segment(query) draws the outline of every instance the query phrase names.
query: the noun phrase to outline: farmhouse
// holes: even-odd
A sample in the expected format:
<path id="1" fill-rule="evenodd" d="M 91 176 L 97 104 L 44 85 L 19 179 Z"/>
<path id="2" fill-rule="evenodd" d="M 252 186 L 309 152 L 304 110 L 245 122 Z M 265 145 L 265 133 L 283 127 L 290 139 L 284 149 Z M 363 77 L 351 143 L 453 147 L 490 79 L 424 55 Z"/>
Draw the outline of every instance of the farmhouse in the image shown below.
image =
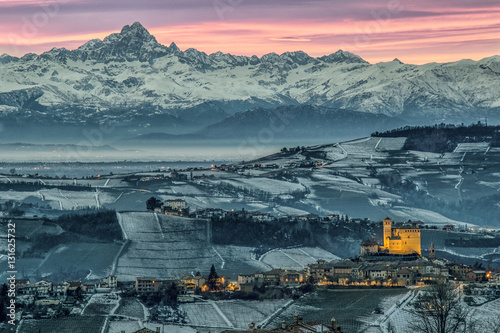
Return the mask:
<path id="1" fill-rule="evenodd" d="M 167 209 L 173 210 L 177 210 L 186 209 L 187 205 L 185 200 L 181 199 L 175 199 L 171 200 L 165 200 L 164 205 Z"/>
<path id="2" fill-rule="evenodd" d="M 373 266 L 366 270 L 366 274 L 370 279 L 371 280 L 384 280 L 390 277 L 392 277 L 393 273 L 393 269 L 391 267 L 387 266 Z"/>
<path id="3" fill-rule="evenodd" d="M 42 280 L 40 281 L 35 283 L 36 290 L 38 297 L 48 297 L 52 287 L 52 283 L 48 281 L 44 280 Z"/>
<path id="4" fill-rule="evenodd" d="M 255 280 L 254 274 L 239 274 L 238 277 L 238 283 L 239 285 L 246 284 L 252 284 L 256 281 Z"/>
<path id="5" fill-rule="evenodd" d="M 201 288 L 206 284 L 208 277 L 206 276 L 186 276 L 181 278 L 181 282 L 186 285 L 187 289 L 192 289 Z"/>
<path id="6" fill-rule="evenodd" d="M 451 275 L 457 279 L 461 280 L 465 280 L 467 279 L 467 275 L 468 273 L 473 271 L 473 268 L 469 266 L 462 264 L 451 264 L 453 265 L 449 266 L 449 271 Z"/>
<path id="7" fill-rule="evenodd" d="M 312 277 L 316 281 L 320 281 L 326 277 L 327 276 L 332 276 L 333 274 L 333 262 L 330 263 L 320 259 L 314 264 L 312 264 L 308 265 L 307 270 L 308 275 Z"/>
<path id="8" fill-rule="evenodd" d="M 37 286 L 36 288 L 35 284 L 31 284 L 29 280 L 23 280 L 22 283 L 18 283 L 18 281 L 16 281 L 16 294 L 22 296 L 22 295 L 27 296 L 35 296 L 37 291 Z"/>
<path id="9" fill-rule="evenodd" d="M 296 271 L 288 271 L 286 270 L 281 273 L 280 280 L 280 285 L 283 286 L 298 286 L 302 283 L 304 279 L 304 275 L 300 272 Z"/>
<path id="10" fill-rule="evenodd" d="M 443 231 L 455 231 L 455 226 L 453 225 L 445 225 L 440 229 Z"/>
<path id="11" fill-rule="evenodd" d="M 486 271 L 482 270 L 474 270 L 476 271 L 471 271 L 466 274 L 466 279 L 469 281 L 485 281 L 486 279 Z"/>
<path id="12" fill-rule="evenodd" d="M 82 286 L 82 290 L 86 293 L 95 293 L 96 291 L 97 286 L 96 282 L 84 282 Z"/>
<path id="13" fill-rule="evenodd" d="M 332 264 L 333 268 L 333 276 L 337 276 L 338 277 L 343 276 L 347 276 L 358 277 L 360 271 L 361 265 L 360 263 L 356 263 L 350 260 L 344 260 Z"/>
<path id="14" fill-rule="evenodd" d="M 57 297 L 60 296 L 65 296 L 69 287 L 69 283 L 67 282 L 60 282 L 56 283 L 53 283 L 52 286 L 52 295 Z"/>
<path id="15" fill-rule="evenodd" d="M 117 277 L 112 275 L 110 275 L 106 277 L 101 279 L 100 282 L 100 286 L 98 287 L 105 288 L 116 289 L 117 287 Z"/>
<path id="16" fill-rule="evenodd" d="M 282 270 L 280 269 L 273 269 L 265 273 L 264 271 L 262 274 L 262 280 L 265 282 L 278 285 L 280 281 L 280 278 Z"/>
<path id="17" fill-rule="evenodd" d="M 414 273 L 410 270 L 406 268 L 405 268 L 398 270 L 396 273 L 396 278 L 397 278 L 400 285 L 404 286 L 413 285 L 414 283 Z"/>
<path id="18" fill-rule="evenodd" d="M 155 278 L 151 277 L 137 277 L 136 279 L 135 288 L 136 292 L 141 293 L 152 292 L 156 292 L 158 291 L 161 284 L 161 281 Z"/>

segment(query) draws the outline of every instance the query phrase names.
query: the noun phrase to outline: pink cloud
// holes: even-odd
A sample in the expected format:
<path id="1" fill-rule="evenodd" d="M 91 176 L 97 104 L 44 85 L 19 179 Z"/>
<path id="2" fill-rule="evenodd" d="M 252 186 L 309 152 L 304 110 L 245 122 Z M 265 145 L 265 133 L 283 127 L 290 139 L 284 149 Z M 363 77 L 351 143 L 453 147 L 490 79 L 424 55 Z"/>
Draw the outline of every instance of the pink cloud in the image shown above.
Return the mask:
<path id="1" fill-rule="evenodd" d="M 368 0 L 352 0 L 344 3 L 328 0 L 215 0 L 149 0 L 140 2 L 129 0 L 62 0 L 58 1 L 0 0 L 0 53 L 5 52 L 16 55 L 32 52 L 40 53 L 54 47 L 75 48 L 93 38 L 103 38 L 110 33 L 118 31 L 125 25 L 139 20 L 163 44 L 174 42 L 182 49 L 193 47 L 208 53 L 219 51 L 235 54 L 256 55 L 302 50 L 314 56 L 333 53 L 340 48 L 354 52 L 371 62 L 391 60 L 396 57 L 407 63 L 422 63 L 432 61 L 450 61 L 466 58 L 477 59 L 499 53 L 500 19 L 500 6 L 496 1 L 480 0 L 474 2 L 465 0 L 423 0 L 416 2 L 397 0 L 376 1 Z M 46 10 L 57 6 L 54 16 Z"/>

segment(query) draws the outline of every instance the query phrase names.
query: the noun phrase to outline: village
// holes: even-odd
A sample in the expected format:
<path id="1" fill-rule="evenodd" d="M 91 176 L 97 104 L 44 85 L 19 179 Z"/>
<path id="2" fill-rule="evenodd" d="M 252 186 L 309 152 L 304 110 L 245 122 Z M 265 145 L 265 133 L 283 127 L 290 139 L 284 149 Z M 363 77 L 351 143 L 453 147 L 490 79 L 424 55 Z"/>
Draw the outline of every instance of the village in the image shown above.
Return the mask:
<path id="1" fill-rule="evenodd" d="M 500 272 L 489 270 L 476 270 L 470 266 L 454 263 L 446 263 L 437 259 L 432 260 L 424 257 L 417 260 L 388 262 L 382 261 L 368 263 L 360 261 L 361 257 L 353 260 L 348 259 L 335 262 L 326 262 L 322 260 L 310 265 L 303 271 L 295 271 L 283 269 L 275 269 L 265 272 L 256 272 L 252 274 L 240 274 L 236 281 L 224 276 L 216 277 L 216 283 L 213 287 L 209 287 L 209 275 L 184 276 L 179 280 L 165 280 L 153 277 L 137 277 L 135 281 L 118 281 L 115 276 L 109 276 L 97 281 L 74 281 L 52 282 L 44 280 L 32 283 L 27 279 L 20 279 L 16 281 L 16 292 L 19 300 L 28 304 L 33 303 L 37 305 L 73 305 L 82 294 L 107 293 L 118 291 L 132 291 L 138 294 L 161 292 L 165 290 L 174 282 L 180 295 L 184 295 L 182 301 L 195 301 L 188 296 L 208 292 L 225 292 L 230 293 L 237 292 L 250 293 L 264 285 L 268 288 L 296 288 L 304 285 L 350 287 L 395 287 L 424 286 L 437 283 L 465 284 L 469 286 L 473 295 L 488 295 L 500 297 Z"/>
<path id="2" fill-rule="evenodd" d="M 32 323 L 45 319 L 49 321 L 64 318 L 87 318 L 95 315 L 106 318 L 102 325 L 107 326 L 110 322 L 131 319 L 113 312 L 131 300 L 144 309 L 144 317 L 141 322 L 190 326 L 193 314 L 187 315 L 182 309 L 187 306 L 202 306 L 208 302 L 223 302 L 229 300 L 267 302 L 278 299 L 289 302 L 294 302 L 309 294 L 321 295 L 333 290 L 350 290 L 365 291 L 376 290 L 395 291 L 414 290 L 435 285 L 445 284 L 456 287 L 464 294 L 463 300 L 470 306 L 479 306 L 500 298 L 500 270 L 478 263 L 470 265 L 453 261 L 437 255 L 434 243 L 428 248 L 422 248 L 422 231 L 440 232 L 444 235 L 453 233 L 466 236 L 474 233 L 465 226 L 443 225 L 439 228 L 417 221 L 396 222 L 387 217 L 381 221 L 372 221 L 367 218 L 357 218 L 339 214 L 317 215 L 276 215 L 243 209 L 229 211 L 219 208 L 208 208 L 191 211 L 186 201 L 180 198 L 163 200 L 151 196 L 146 202 L 147 215 L 166 218 L 165 223 L 174 218 L 182 226 L 185 220 L 212 226 L 208 234 L 215 233 L 214 224 L 221 220 L 227 221 L 230 228 L 238 221 L 252 228 L 261 225 L 300 225 L 315 226 L 321 230 L 361 226 L 378 226 L 382 236 L 367 238 L 359 243 L 359 251 L 356 256 L 325 260 L 320 257 L 299 269 L 280 265 L 264 270 L 229 275 L 216 273 L 215 262 L 209 267 L 195 271 L 176 272 L 175 277 L 156 275 L 139 275 L 132 279 L 120 279 L 115 273 L 98 279 L 86 279 L 59 281 L 25 279 L 17 279 L 15 283 L 16 299 L 16 321 Z M 282 329 L 310 327 L 299 319 L 295 319 L 290 325 L 282 325 Z M 257 260 L 267 253 L 256 249 L 253 260 Z M 334 326 L 329 327 L 330 332 L 344 332 Z M 130 223 L 138 223 L 143 220 L 134 220 Z M 98 310 L 104 305 L 106 310 Z M 273 248 L 263 249 L 270 252 Z"/>
<path id="3" fill-rule="evenodd" d="M 374 239 L 367 240 L 360 244 L 359 256 L 350 259 L 326 261 L 321 259 L 302 270 L 293 270 L 284 268 L 259 271 L 249 274 L 240 274 L 235 278 L 217 275 L 213 264 L 209 274 L 191 273 L 179 279 L 165 279 L 160 276 L 137 276 L 134 281 L 119 281 L 116 276 L 111 275 L 95 281 L 50 281 L 42 280 L 33 282 L 28 279 L 17 279 L 16 284 L 16 301 L 19 305 L 18 319 L 43 318 L 53 318 L 54 316 L 81 315 L 94 294 L 116 294 L 141 297 L 149 295 L 174 295 L 175 303 L 193 303 L 209 296 L 213 298 L 264 299 L 270 294 L 269 290 L 281 290 L 280 297 L 292 297 L 316 290 L 320 292 L 325 289 L 338 288 L 368 289 L 373 288 L 416 288 L 439 284 L 450 284 L 462 287 L 472 305 L 479 299 L 484 301 L 500 298 L 500 271 L 489 268 L 484 269 L 479 265 L 472 266 L 451 262 L 443 258 L 437 258 L 434 245 L 422 252 L 421 247 L 421 229 L 425 227 L 421 222 L 394 223 L 391 219 L 387 218 L 382 221 L 384 242 L 380 244 Z M 229 212 L 218 209 L 207 209 L 194 212 L 195 216 L 206 218 L 231 214 L 244 214 L 251 217 L 256 223 L 272 217 L 254 212 Z M 183 200 L 168 200 L 153 210 L 165 214 L 188 215 L 188 208 Z M 334 215 L 322 218 L 317 216 L 293 217 L 316 220 L 321 223 L 330 223 L 346 217 Z M 351 223 L 359 223 L 358 219 L 350 219 Z"/>

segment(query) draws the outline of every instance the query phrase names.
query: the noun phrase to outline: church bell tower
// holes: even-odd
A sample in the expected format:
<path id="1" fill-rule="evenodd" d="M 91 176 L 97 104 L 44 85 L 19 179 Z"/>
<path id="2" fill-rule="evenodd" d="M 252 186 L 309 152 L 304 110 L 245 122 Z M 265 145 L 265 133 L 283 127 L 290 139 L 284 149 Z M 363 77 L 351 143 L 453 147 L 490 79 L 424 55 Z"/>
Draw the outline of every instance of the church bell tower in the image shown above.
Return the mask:
<path id="1" fill-rule="evenodd" d="M 392 223 L 391 219 L 387 217 L 387 218 L 383 220 L 383 231 L 384 243 L 383 247 L 386 249 L 389 249 L 389 239 L 392 235 Z"/>

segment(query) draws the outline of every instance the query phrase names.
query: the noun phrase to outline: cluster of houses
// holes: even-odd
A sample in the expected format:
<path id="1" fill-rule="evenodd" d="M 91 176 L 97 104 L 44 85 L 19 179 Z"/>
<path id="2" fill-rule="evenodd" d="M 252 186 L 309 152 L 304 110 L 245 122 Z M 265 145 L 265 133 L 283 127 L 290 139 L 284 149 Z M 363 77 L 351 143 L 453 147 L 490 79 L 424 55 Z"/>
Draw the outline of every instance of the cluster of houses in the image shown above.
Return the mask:
<path id="1" fill-rule="evenodd" d="M 315 214 L 299 215 L 283 215 L 276 217 L 270 214 L 256 211 L 248 211 L 244 209 L 228 211 L 218 208 L 208 208 L 196 210 L 190 214 L 191 217 L 196 218 L 227 218 L 231 218 L 256 222 L 278 222 L 280 223 L 304 221 L 308 222 L 329 223 L 335 223 L 341 221 L 343 217 L 337 214 L 330 214 L 324 217 Z M 358 219 L 351 219 L 350 222 L 355 223 L 359 223 L 364 220 Z"/>
<path id="2" fill-rule="evenodd" d="M 302 161 L 298 162 L 291 162 L 283 164 L 272 163 L 268 164 L 252 163 L 235 164 L 227 165 L 229 164 L 213 165 L 209 168 L 189 168 L 181 172 L 172 169 L 168 175 L 166 170 L 158 173 L 154 175 L 150 175 L 141 177 L 132 177 L 128 180 L 141 181 L 149 181 L 169 179 L 173 181 L 201 180 L 204 179 L 215 179 L 215 176 L 211 175 L 199 175 L 199 171 L 209 170 L 214 171 L 243 172 L 246 170 L 273 170 L 287 168 L 306 168 L 321 167 L 325 165 L 324 161 Z M 193 170 L 198 171 L 198 174 L 193 176 Z"/>
<path id="3" fill-rule="evenodd" d="M 421 258 L 417 260 L 407 261 L 391 261 L 367 262 L 351 260 L 331 261 L 318 260 L 316 263 L 308 265 L 306 269 L 300 271 L 280 269 L 274 269 L 264 272 L 257 272 L 249 274 L 239 274 L 237 280 L 233 281 L 229 278 L 224 276 L 217 278 L 217 291 L 235 291 L 252 292 L 256 286 L 264 284 L 283 287 L 297 287 L 307 283 L 313 283 L 320 286 L 334 285 L 346 287 L 372 286 L 389 287 L 421 286 L 433 283 L 441 283 L 462 281 L 471 283 L 478 282 L 489 282 L 493 284 L 500 284 L 500 273 L 480 271 L 476 271 L 472 267 L 460 264 L 444 263 Z M 153 292 L 160 290 L 175 282 L 181 294 L 189 294 L 199 288 L 202 291 L 208 291 L 207 282 L 209 277 L 205 275 L 185 276 L 179 281 L 163 281 L 157 278 L 143 277 L 136 279 L 135 289 L 138 293 Z"/>
<path id="4" fill-rule="evenodd" d="M 409 261 L 389 262 L 385 261 L 375 262 L 358 262 L 347 260 L 335 262 L 331 262 L 319 261 L 315 264 L 309 265 L 307 271 L 316 283 L 320 285 L 364 286 L 387 286 L 385 287 L 399 286 L 422 285 L 434 282 L 443 283 L 448 280 L 449 271 L 447 267 L 434 263 L 424 259 Z"/>
<path id="5" fill-rule="evenodd" d="M 179 280 L 164 280 L 154 277 L 137 277 L 134 286 L 135 291 L 140 294 L 145 293 L 158 292 L 167 289 L 174 282 L 178 290 L 181 295 L 192 294 L 199 288 L 200 291 L 208 291 L 208 276 L 204 275 L 198 275 L 196 276 L 187 276 L 183 277 Z M 231 279 L 224 276 L 219 276 L 216 281 L 216 290 L 221 291 L 232 291 L 237 290 L 237 286 L 236 281 L 231 281 Z"/>
<path id="6" fill-rule="evenodd" d="M 420 286 L 432 283 L 441 283 L 462 281 L 467 282 L 471 289 L 471 294 L 500 296 L 500 273 L 492 271 L 480 271 L 463 264 L 447 263 L 422 258 L 411 261 L 393 261 L 365 262 L 357 260 L 326 261 L 320 260 L 313 264 L 309 264 L 306 269 L 300 271 L 280 269 L 274 269 L 264 272 L 257 272 L 249 274 L 239 274 L 236 281 L 224 276 L 217 277 L 215 290 L 228 292 L 237 291 L 252 292 L 256 286 L 264 284 L 280 287 L 298 287 L 304 284 L 311 283 L 321 286 L 335 285 L 345 287 L 375 286 L 382 287 L 393 287 Z M 27 301 L 34 302 L 39 305 L 56 305 L 62 302 L 69 302 L 80 294 L 104 293 L 114 291 L 119 285 L 116 276 L 111 275 L 94 282 L 68 281 L 54 283 L 44 280 L 33 283 L 26 279 L 17 279 L 16 284 L 16 293 Z M 164 280 L 153 277 L 138 277 L 132 282 L 120 282 L 120 288 L 135 290 L 138 294 L 145 293 L 158 292 L 167 289 L 174 282 L 182 296 L 192 294 L 197 290 L 208 291 L 208 276 L 204 275 L 193 276 L 189 275 L 177 280 Z"/>
<path id="7" fill-rule="evenodd" d="M 16 295 L 21 296 L 28 302 L 34 301 L 38 305 L 48 305 L 59 304 L 61 300 L 69 301 L 73 299 L 82 293 L 109 292 L 117 288 L 118 281 L 116 276 L 110 275 L 95 282 L 84 282 L 77 280 L 58 282 L 54 283 L 46 280 L 42 280 L 37 282 L 31 283 L 30 279 L 16 279 Z"/>
<path id="8" fill-rule="evenodd" d="M 464 294 L 466 295 L 479 296 L 483 296 L 487 298 L 499 298 L 500 296 L 500 284 L 496 283 L 483 283 L 479 284 L 475 283 L 471 283 L 465 288 L 464 289 Z"/>
<path id="9" fill-rule="evenodd" d="M 337 223 L 343 219 L 342 215 L 334 214 L 330 214 L 324 217 L 315 214 L 299 215 L 284 215 L 276 217 L 268 213 L 264 213 L 256 211 L 248 211 L 244 209 L 228 211 L 218 208 L 210 208 L 200 209 L 190 212 L 187 202 L 183 199 L 172 199 L 170 200 L 165 200 L 160 207 L 155 208 L 154 212 L 158 214 L 162 214 L 182 216 L 200 219 L 223 218 L 231 218 L 255 222 L 296 222 L 301 221 L 317 223 Z M 366 220 L 360 219 L 350 219 L 349 222 L 354 223 L 359 223 Z"/>
<path id="10" fill-rule="evenodd" d="M 490 270 L 475 269 L 474 267 L 462 264 L 450 264 L 449 266 L 450 274 L 453 278 L 455 280 L 474 282 L 482 282 L 491 281 L 495 282 L 500 283 L 500 275 Z"/>
<path id="11" fill-rule="evenodd" d="M 300 168 L 321 167 L 325 165 L 324 161 L 304 160 L 306 161 L 294 162 L 290 162 L 282 164 L 272 163 L 267 164 L 255 163 L 248 163 L 228 165 L 224 164 L 218 165 L 212 165 L 212 170 L 217 170 L 233 172 L 238 172 L 246 170 L 256 170 L 269 169 L 292 168 Z"/>
<path id="12" fill-rule="evenodd" d="M 458 264 L 445 264 L 423 258 L 417 260 L 393 262 L 389 261 L 367 262 L 348 260 L 326 262 L 320 259 L 314 264 L 309 264 L 305 270 L 299 271 L 276 269 L 266 272 L 259 272 L 251 274 L 239 274 L 238 279 L 238 290 L 247 291 L 252 291 L 254 286 L 264 282 L 273 285 L 288 287 L 298 286 L 305 283 L 313 283 L 317 285 L 360 286 L 380 286 L 387 287 L 420 286 L 432 283 L 441 283 L 461 281 L 468 282 L 490 282 L 494 284 L 500 283 L 500 273 L 489 271 L 478 271 L 469 266 Z"/>

